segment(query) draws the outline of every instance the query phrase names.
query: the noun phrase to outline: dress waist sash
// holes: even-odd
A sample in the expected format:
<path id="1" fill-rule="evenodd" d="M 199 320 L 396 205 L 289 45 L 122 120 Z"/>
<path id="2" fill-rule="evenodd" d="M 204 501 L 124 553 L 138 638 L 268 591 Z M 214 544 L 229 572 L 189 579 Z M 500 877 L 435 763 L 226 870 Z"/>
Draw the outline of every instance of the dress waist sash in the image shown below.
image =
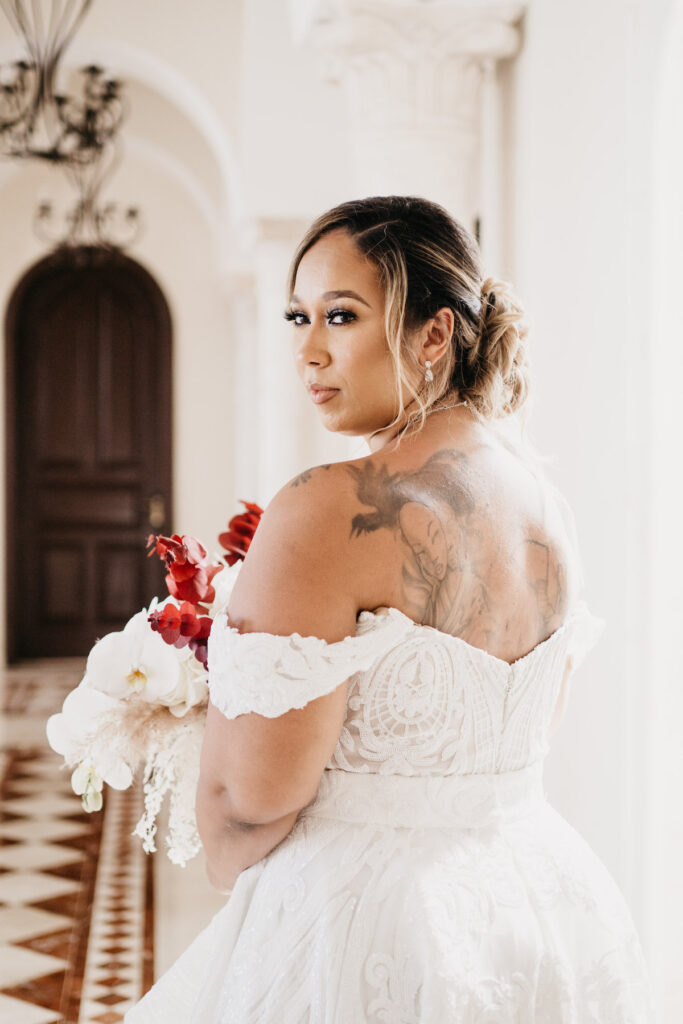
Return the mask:
<path id="1" fill-rule="evenodd" d="M 416 828 L 434 827 L 449 828 L 477 828 L 497 825 L 530 812 L 545 796 L 543 786 L 543 761 L 538 761 L 521 769 L 499 773 L 475 773 L 464 775 L 432 776 L 407 776 L 373 773 L 356 773 L 338 769 L 325 769 L 316 797 L 300 814 L 306 816 L 328 818 L 354 823 Z"/>

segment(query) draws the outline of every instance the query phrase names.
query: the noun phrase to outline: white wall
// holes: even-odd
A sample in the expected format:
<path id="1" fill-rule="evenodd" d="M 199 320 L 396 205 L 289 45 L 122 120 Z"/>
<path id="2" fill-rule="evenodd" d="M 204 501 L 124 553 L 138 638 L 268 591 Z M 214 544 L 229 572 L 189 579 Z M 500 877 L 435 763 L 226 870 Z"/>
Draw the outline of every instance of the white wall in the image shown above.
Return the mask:
<path id="1" fill-rule="evenodd" d="M 683 417 L 680 395 L 683 372 L 683 350 L 677 298 L 683 273 L 683 125 L 680 114 L 683 104 L 683 2 L 676 0 L 664 36 L 665 42 L 655 82 L 657 97 L 654 121 L 653 171 L 654 185 L 652 284 L 652 349 L 650 385 L 653 420 L 653 447 L 651 473 L 646 485 L 651 488 L 653 507 L 650 589 L 652 652 L 652 800 L 647 822 L 651 851 L 649 925 L 652 947 L 652 966 L 663 1022 L 678 1018 L 683 1000 L 683 979 L 680 968 L 683 945 L 683 897 L 677 881 L 683 859 L 683 803 L 680 792 L 683 778 L 683 746 L 680 735 L 683 718 L 683 670 L 681 662 L 680 639 L 683 616 L 683 541 L 680 510 L 683 505 L 683 477 L 680 470 Z"/>
<path id="2" fill-rule="evenodd" d="M 514 185 L 515 227 L 513 277 L 532 315 L 536 400 L 531 430 L 540 448 L 557 456 L 553 475 L 573 506 L 583 550 L 588 600 L 594 611 L 608 621 L 603 638 L 576 678 L 568 714 L 549 758 L 547 778 L 552 799 L 603 858 L 626 894 L 647 946 L 651 942 L 646 919 L 649 880 L 648 841 L 643 825 L 648 800 L 651 639 L 648 584 L 650 495 L 647 482 L 652 440 L 648 390 L 651 297 L 648 273 L 651 194 L 649 154 L 657 49 L 667 3 L 649 0 L 624 6 L 617 0 L 577 0 L 573 3 L 531 3 L 526 22 L 524 48 L 516 66 L 514 110 L 516 126 Z"/>
<path id="3" fill-rule="evenodd" d="M 244 59 L 241 86 L 240 141 L 246 204 L 251 214 L 258 217 L 311 218 L 334 204 L 349 198 L 351 161 L 345 105 L 341 91 L 323 80 L 318 72 L 316 54 L 304 44 L 292 44 L 287 2 L 283 0 L 248 0 L 244 4 Z"/>

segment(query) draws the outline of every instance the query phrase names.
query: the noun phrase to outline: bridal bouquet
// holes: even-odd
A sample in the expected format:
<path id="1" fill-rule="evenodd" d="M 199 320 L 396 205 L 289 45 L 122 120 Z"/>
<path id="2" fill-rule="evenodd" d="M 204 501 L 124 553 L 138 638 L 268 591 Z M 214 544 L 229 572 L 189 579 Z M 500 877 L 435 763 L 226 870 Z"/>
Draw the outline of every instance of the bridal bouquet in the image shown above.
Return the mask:
<path id="1" fill-rule="evenodd" d="M 146 545 L 166 563 L 168 596 L 153 599 L 148 607 L 132 617 L 122 629 L 98 639 L 88 656 L 84 678 L 66 698 L 61 712 L 47 720 L 47 741 L 72 769 L 71 783 L 87 812 L 102 809 L 104 783 L 116 789 L 127 789 L 142 769 L 145 810 L 135 829 L 146 852 L 155 852 L 156 820 L 166 793 L 170 793 L 167 853 L 172 862 L 183 865 L 200 850 L 194 810 L 200 751 L 208 697 L 207 645 L 213 619 L 226 609 L 233 586 L 263 511 L 257 504 L 242 501 L 246 511 L 233 517 L 218 542 L 226 551 L 210 562 L 205 548 L 194 536 L 150 536 Z"/>

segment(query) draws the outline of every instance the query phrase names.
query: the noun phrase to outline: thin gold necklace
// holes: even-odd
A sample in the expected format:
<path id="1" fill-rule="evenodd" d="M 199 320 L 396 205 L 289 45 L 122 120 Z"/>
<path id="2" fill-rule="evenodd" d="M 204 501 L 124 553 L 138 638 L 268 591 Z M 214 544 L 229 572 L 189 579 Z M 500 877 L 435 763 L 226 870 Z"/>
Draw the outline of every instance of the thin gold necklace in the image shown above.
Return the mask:
<path id="1" fill-rule="evenodd" d="M 466 406 L 467 408 L 471 408 L 467 400 L 463 400 L 443 406 L 434 406 L 428 410 L 424 416 L 429 416 L 432 412 L 441 411 L 459 406 Z M 392 436 L 387 442 L 388 443 L 403 434 L 408 428 L 414 424 L 409 421 Z"/>
<path id="2" fill-rule="evenodd" d="M 467 400 L 463 400 L 458 402 L 443 406 L 435 406 L 428 410 L 426 414 L 427 415 L 431 414 L 432 412 L 439 411 L 460 406 L 468 406 Z"/>

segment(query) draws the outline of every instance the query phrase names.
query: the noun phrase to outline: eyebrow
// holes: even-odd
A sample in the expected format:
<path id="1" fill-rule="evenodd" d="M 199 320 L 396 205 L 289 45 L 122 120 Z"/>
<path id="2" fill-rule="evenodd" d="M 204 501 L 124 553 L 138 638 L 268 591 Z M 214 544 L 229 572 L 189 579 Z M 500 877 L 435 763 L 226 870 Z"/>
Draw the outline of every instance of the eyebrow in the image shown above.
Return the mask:
<path id="1" fill-rule="evenodd" d="M 357 300 L 370 308 L 370 304 L 356 292 L 352 290 L 336 290 L 326 292 L 321 296 L 324 301 L 345 297 L 353 298 Z M 292 295 L 290 301 L 300 303 L 301 299 L 297 295 Z"/>

